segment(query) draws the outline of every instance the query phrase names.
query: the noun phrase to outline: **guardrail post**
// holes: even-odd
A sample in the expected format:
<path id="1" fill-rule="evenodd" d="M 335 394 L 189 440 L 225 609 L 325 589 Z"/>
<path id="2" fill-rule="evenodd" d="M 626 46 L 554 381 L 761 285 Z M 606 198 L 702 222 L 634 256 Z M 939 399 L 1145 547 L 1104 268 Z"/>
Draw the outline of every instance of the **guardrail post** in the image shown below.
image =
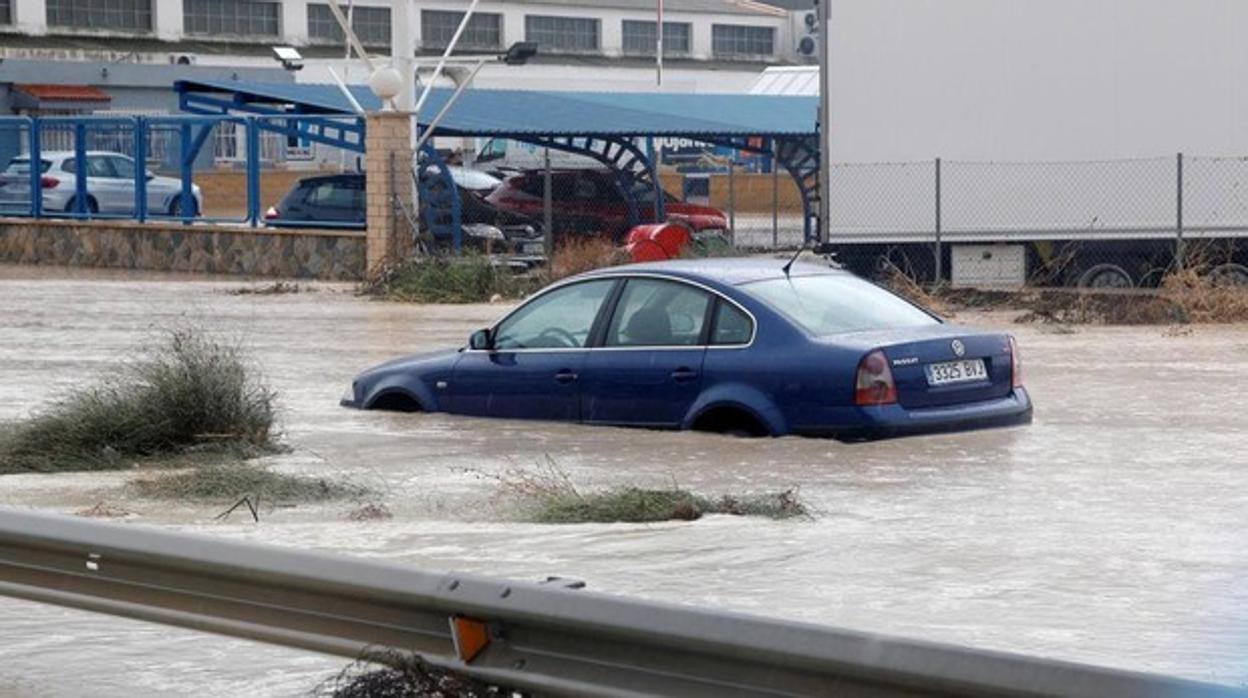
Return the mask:
<path id="1" fill-rule="evenodd" d="M 79 216 L 84 217 L 87 210 L 87 201 L 88 193 L 86 167 L 86 124 L 80 120 L 74 124 L 75 144 L 75 213 Z"/>
<path id="2" fill-rule="evenodd" d="M 246 176 L 247 198 L 247 217 L 249 224 L 253 227 L 257 227 L 260 215 L 260 201 L 261 195 L 260 178 L 261 155 L 259 126 L 255 117 L 249 117 L 245 125 L 246 143 Z"/>
<path id="3" fill-rule="evenodd" d="M 134 147 L 133 152 L 135 167 L 135 197 L 134 208 L 136 217 L 139 222 L 145 222 L 148 216 L 147 193 L 147 152 L 147 123 L 144 117 L 135 117 L 133 128 Z"/>
<path id="4" fill-rule="evenodd" d="M 942 237 L 943 228 L 942 211 L 942 159 L 938 157 L 935 160 L 935 227 L 934 253 L 935 259 L 935 276 L 934 283 L 938 285 L 943 281 L 943 260 Z"/>
<path id="5" fill-rule="evenodd" d="M 1182 269 L 1185 261 L 1184 228 L 1184 154 L 1179 152 L 1176 159 L 1176 229 L 1175 262 L 1177 268 Z"/>
<path id="6" fill-rule="evenodd" d="M 42 190 L 41 135 L 42 121 L 37 118 L 31 118 L 29 130 L 29 154 L 31 165 L 31 213 L 34 218 L 42 218 Z"/>

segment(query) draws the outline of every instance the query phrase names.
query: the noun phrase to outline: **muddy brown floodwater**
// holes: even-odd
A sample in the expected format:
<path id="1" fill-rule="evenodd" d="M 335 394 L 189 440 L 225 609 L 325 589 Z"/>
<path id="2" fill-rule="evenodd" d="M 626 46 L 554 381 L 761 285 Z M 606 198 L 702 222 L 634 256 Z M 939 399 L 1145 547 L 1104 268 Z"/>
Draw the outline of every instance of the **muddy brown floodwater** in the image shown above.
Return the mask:
<path id="1" fill-rule="evenodd" d="M 1248 676 L 1248 326 L 1182 328 L 1079 328 L 1071 335 L 1011 324 L 1011 314 L 965 314 L 958 321 L 1011 329 L 1019 338 L 1037 411 L 1032 427 L 851 445 L 801 438 L 742 440 L 706 435 L 349 411 L 336 404 L 355 371 L 404 352 L 456 344 L 505 310 L 505 306 L 438 307 L 379 303 L 357 298 L 348 286 L 314 285 L 309 292 L 277 296 L 231 295 L 243 283 L 0 267 L 0 420 L 16 419 L 116 366 L 135 345 L 166 326 L 193 324 L 240 337 L 283 400 L 283 428 L 293 452 L 271 459 L 281 470 L 349 477 L 386 489 L 390 521 L 349 522 L 346 504 L 265 510 L 260 523 L 212 520 L 221 507 L 172 505 L 128 498 L 120 490 L 127 473 L 0 476 L 0 503 L 72 512 L 103 502 L 132 512 L 131 521 L 238 539 L 392 560 L 431 570 L 457 570 L 533 581 L 554 574 L 584 579 L 595 590 L 1242 685 Z M 332 658 L 0 598 L 0 696 L 300 694 L 346 663 Z M 672 483 L 713 494 L 800 488 L 801 496 L 819 512 L 815 520 L 782 522 L 724 517 L 666 524 L 545 526 L 511 522 L 485 473 L 535 465 L 548 455 L 585 487 Z"/>

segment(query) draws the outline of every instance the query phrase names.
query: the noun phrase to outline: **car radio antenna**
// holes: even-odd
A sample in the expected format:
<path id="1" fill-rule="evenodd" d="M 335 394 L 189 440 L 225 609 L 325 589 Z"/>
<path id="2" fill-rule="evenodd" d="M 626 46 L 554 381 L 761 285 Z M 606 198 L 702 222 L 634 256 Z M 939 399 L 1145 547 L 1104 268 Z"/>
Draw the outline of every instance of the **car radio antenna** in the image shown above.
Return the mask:
<path id="1" fill-rule="evenodd" d="M 800 256 L 807 248 L 807 244 L 803 243 L 782 269 L 787 279 L 790 275 L 790 272 L 793 265 Z"/>

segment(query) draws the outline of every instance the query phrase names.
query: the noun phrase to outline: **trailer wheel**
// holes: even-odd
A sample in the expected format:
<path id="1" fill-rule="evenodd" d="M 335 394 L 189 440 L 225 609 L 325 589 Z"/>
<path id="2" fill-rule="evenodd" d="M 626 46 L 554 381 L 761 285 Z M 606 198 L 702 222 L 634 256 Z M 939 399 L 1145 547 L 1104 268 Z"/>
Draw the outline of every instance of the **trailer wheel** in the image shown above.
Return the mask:
<path id="1" fill-rule="evenodd" d="M 1211 272 L 1209 277 L 1213 286 L 1218 287 L 1248 287 L 1248 268 L 1243 265 L 1232 263 L 1227 263 L 1217 267 Z"/>
<path id="2" fill-rule="evenodd" d="M 1117 265 L 1105 263 L 1096 265 L 1088 269 L 1079 277 L 1078 284 L 1079 288 L 1109 289 L 1122 288 L 1133 288 L 1135 284 L 1130 274 L 1121 267 Z"/>

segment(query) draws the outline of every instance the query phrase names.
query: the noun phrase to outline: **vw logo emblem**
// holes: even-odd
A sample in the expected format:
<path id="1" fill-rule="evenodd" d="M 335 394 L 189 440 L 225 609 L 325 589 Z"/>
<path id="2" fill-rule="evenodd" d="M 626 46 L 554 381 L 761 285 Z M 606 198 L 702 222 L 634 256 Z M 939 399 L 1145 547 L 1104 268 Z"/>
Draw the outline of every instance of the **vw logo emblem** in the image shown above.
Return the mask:
<path id="1" fill-rule="evenodd" d="M 965 353 L 965 347 L 962 341 L 954 339 L 951 344 L 951 347 L 954 354 L 959 357 L 963 356 Z"/>

